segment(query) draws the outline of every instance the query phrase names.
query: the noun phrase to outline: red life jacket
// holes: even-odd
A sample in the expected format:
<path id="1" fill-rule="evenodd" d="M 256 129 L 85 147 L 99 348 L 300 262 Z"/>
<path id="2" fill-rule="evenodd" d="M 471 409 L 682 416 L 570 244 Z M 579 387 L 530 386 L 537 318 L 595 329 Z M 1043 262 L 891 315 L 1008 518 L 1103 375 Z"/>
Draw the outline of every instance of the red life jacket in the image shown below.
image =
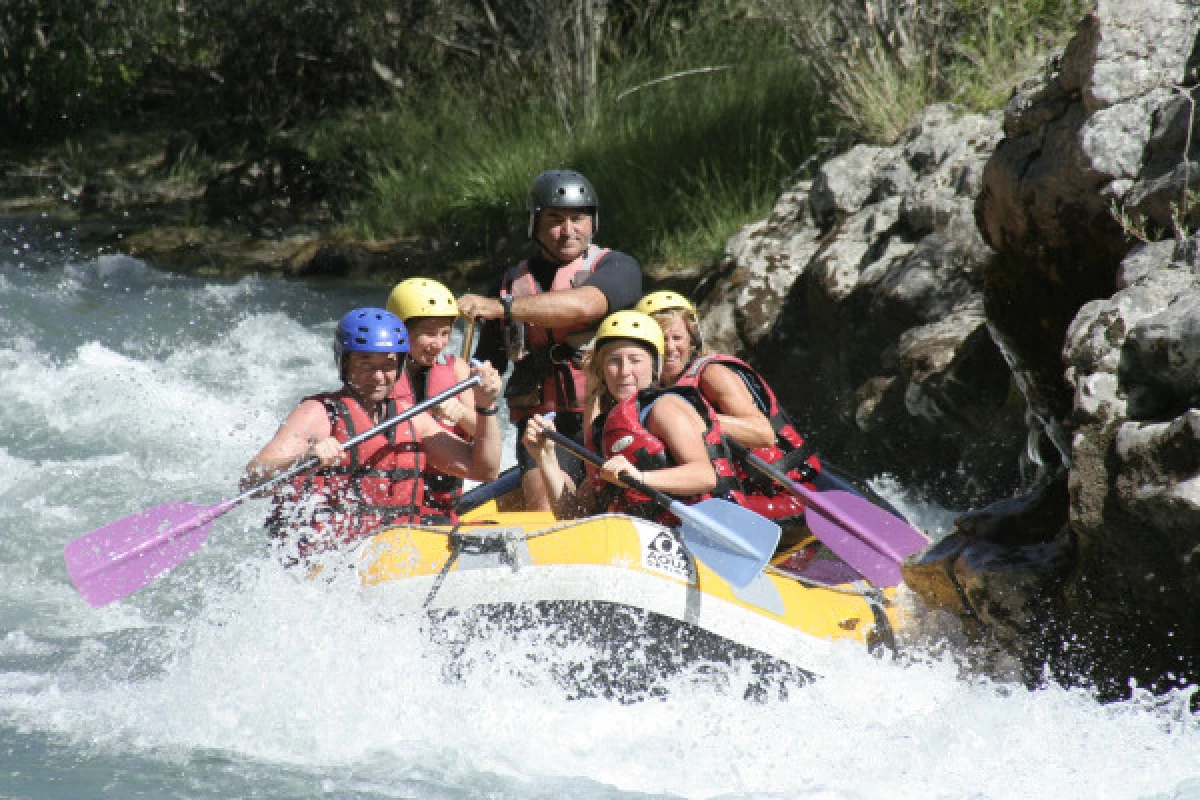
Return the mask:
<path id="1" fill-rule="evenodd" d="M 440 354 L 433 365 L 423 371 L 424 391 L 414 393 L 408 370 L 402 371 L 395 384 L 392 395 L 404 408 L 436 395 L 457 384 L 455 369 L 455 355 Z M 425 493 L 427 506 L 448 515 L 452 515 L 463 488 L 463 478 L 427 467 L 425 471 Z M 435 417 L 436 421 L 443 427 L 466 440 L 471 438 L 462 427 Z"/>
<path id="2" fill-rule="evenodd" d="M 291 481 L 294 492 L 278 495 L 267 528 L 275 538 L 293 537 L 300 557 L 331 549 L 368 536 L 388 525 L 404 523 L 444 524 L 455 522 L 452 517 L 425 504 L 422 474 L 426 456 L 410 420 L 395 426 L 349 450 L 336 465 L 298 476 Z M 322 402 L 329 416 L 332 436 L 342 443 L 376 424 L 359 402 L 343 390 L 309 397 Z M 389 398 L 383 405 L 384 419 L 397 413 L 395 399 Z"/>
<path id="3" fill-rule="evenodd" d="M 528 356 L 515 363 L 505 391 L 513 421 L 552 411 L 582 413 L 586 391 L 586 377 L 582 371 L 578 349 L 569 343 L 567 337 L 597 328 L 599 320 L 548 328 L 530 323 L 513 323 L 523 327 Z M 531 296 L 547 291 L 558 291 L 581 287 L 592 272 L 596 263 L 610 251 L 593 245 L 584 254 L 557 269 L 549 290 L 544 290 L 534 277 L 528 261 L 523 261 L 507 271 L 502 282 L 500 295 Z"/>
<path id="4" fill-rule="evenodd" d="M 639 470 L 650 471 L 675 465 L 664 443 L 647 429 L 644 424 L 652 403 L 665 394 L 676 394 L 688 401 L 706 423 L 704 442 L 717 477 L 717 483 L 712 492 L 679 499 L 686 504 L 693 504 L 712 497 L 721 497 L 742 505 L 744 495 L 715 413 L 697 390 L 687 387 L 678 390 L 673 387 L 669 389 L 647 389 L 618 404 L 595 420 L 591 440 L 600 442 L 599 452 L 606 459 L 621 454 Z M 673 527 L 679 525 L 679 520 L 642 493 L 610 484 L 599 478 L 598 472 L 593 472 L 593 479 L 609 511 L 639 516 Z"/>
<path id="5" fill-rule="evenodd" d="M 737 357 L 721 354 L 711 354 L 699 357 L 690 362 L 673 386 L 700 388 L 700 378 L 704 369 L 711 364 L 721 364 L 731 369 L 744 381 L 760 411 L 766 416 L 777 436 L 773 446 L 752 449 L 753 453 L 767 463 L 778 465 L 794 480 L 814 489 L 812 482 L 821 467 L 813 448 L 807 445 L 779 404 L 772 390 L 758 372 Z M 804 516 L 804 503 L 770 479 L 763 477 L 735 461 L 738 474 L 746 490 L 746 506 L 765 517 L 777 520 L 787 520 Z"/>

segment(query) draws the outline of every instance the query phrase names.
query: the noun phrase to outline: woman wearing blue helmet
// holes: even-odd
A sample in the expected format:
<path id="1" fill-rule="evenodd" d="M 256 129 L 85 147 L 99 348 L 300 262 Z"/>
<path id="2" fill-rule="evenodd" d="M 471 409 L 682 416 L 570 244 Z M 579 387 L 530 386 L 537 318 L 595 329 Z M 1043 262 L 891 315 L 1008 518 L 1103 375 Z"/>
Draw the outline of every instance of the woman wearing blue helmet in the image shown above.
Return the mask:
<path id="1" fill-rule="evenodd" d="M 277 494 L 267 531 L 297 549 L 287 554 L 290 561 L 368 536 L 384 527 L 405 523 L 453 523 L 453 513 L 428 505 L 425 473 L 430 468 L 479 481 L 494 480 L 501 460 L 501 433 L 493 410 L 503 382 L 494 368 L 486 363 L 471 369 L 482 380 L 472 389 L 474 405 L 480 413 L 475 438 L 470 443 L 441 426 L 425 412 L 347 451 L 341 443 L 410 407 L 410 403 L 398 403 L 392 392 L 409 351 L 408 335 L 402 320 L 382 308 L 357 308 L 340 320 L 332 346 L 342 388 L 306 398 L 290 413 L 270 442 L 248 463 L 242 487 L 252 487 L 311 455 L 321 461 L 317 471 L 295 477 L 290 486 Z"/>

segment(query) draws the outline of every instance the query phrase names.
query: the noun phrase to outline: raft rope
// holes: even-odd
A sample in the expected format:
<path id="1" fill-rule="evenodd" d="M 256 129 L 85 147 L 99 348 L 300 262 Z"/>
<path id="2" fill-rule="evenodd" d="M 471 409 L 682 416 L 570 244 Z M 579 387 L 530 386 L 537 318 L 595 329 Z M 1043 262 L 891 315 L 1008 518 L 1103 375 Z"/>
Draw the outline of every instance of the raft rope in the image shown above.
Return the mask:
<path id="1" fill-rule="evenodd" d="M 863 581 L 856 581 L 853 589 L 817 581 L 787 572 L 767 564 L 764 572 L 798 583 L 806 588 L 821 589 L 850 596 L 862 596 L 875 609 L 875 605 L 886 606 L 892 603 L 887 597 Z M 478 524 L 473 522 L 465 523 L 461 521 L 451 529 L 416 523 L 406 524 L 402 528 L 445 536 L 451 538 L 451 555 L 439 573 L 423 607 L 428 607 L 434 598 L 446 576 L 462 552 L 462 536 L 458 529 L 464 524 Z M 498 525 L 493 533 L 481 528 L 473 530 L 470 535 L 483 538 L 506 538 L 513 542 L 532 539 L 581 525 L 585 520 L 568 520 L 553 526 L 535 531 L 515 533 L 513 529 Z M 586 522 L 609 518 L 625 520 L 629 519 L 628 514 L 604 513 L 588 517 Z"/>
<path id="2" fill-rule="evenodd" d="M 867 592 L 857 589 L 849 589 L 839 586 L 825 583 L 788 572 L 771 565 L 766 565 L 763 571 L 800 584 L 807 588 L 824 589 L 833 592 L 853 596 L 865 596 Z"/>
<path id="3" fill-rule="evenodd" d="M 610 518 L 628 520 L 630 516 L 616 513 L 605 513 L 590 516 L 583 520 L 568 520 L 554 526 L 530 532 L 523 532 L 514 535 L 514 528 L 497 524 L 492 532 L 484 528 L 477 528 L 468 535 L 483 538 L 502 538 L 507 537 L 515 541 L 528 540 L 560 531 L 597 520 Z M 478 525 L 483 524 L 475 521 L 458 522 L 452 529 L 417 523 L 406 523 L 393 527 L 408 530 L 414 530 L 452 537 L 465 536 L 457 531 L 462 524 Z"/>
<path id="4" fill-rule="evenodd" d="M 423 609 L 428 609 L 439 591 L 446 576 L 457 560 L 463 549 L 463 541 L 461 536 L 456 534 L 463 523 L 459 520 L 446 535 L 450 537 L 451 545 L 451 552 L 450 556 L 437 576 L 422 606 Z"/>

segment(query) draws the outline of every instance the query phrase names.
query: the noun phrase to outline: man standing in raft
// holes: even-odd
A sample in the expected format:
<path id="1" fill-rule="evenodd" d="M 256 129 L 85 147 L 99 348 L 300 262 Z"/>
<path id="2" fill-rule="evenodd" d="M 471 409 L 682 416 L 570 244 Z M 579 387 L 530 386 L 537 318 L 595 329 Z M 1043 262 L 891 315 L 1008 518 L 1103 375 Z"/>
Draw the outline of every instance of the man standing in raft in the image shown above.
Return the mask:
<path id="1" fill-rule="evenodd" d="M 338 325 L 333 344 L 334 359 L 343 385 L 339 390 L 307 397 L 290 413 L 270 442 L 247 464 L 242 489 L 252 488 L 307 457 L 316 457 L 321 463 L 317 471 L 297 476 L 288 488 L 278 492 L 267 524 L 269 535 L 287 540 L 286 562 L 295 563 L 306 556 L 353 542 L 392 524 L 452 522 L 451 516 L 428 505 L 424 474 L 428 468 L 481 481 L 492 481 L 498 474 L 503 441 L 494 413 L 503 381 L 492 366 L 484 364 L 471 369 L 482 381 L 472 389 L 471 403 L 479 415 L 474 441 L 469 444 L 424 413 L 346 451 L 341 444 L 413 405 L 395 400 L 394 389 L 409 351 L 408 334 L 400 318 L 381 308 L 360 308 L 347 313 Z"/>
<path id="2" fill-rule="evenodd" d="M 425 277 L 414 277 L 398 283 L 387 298 L 387 309 L 402 320 L 408 332 L 410 349 L 405 367 L 396 381 L 393 396 L 406 407 L 423 401 L 467 379 L 470 371 L 466 361 L 444 351 L 449 341 L 453 325 L 460 315 L 453 292 L 439 282 Z M 425 474 L 428 506 L 450 516 L 462 492 L 462 478 L 429 468 Z M 476 412 L 469 403 L 457 397 L 447 400 L 431 412 L 440 424 L 466 441 L 470 441 L 476 429 Z"/>
<path id="3" fill-rule="evenodd" d="M 505 272 L 492 296 L 466 294 L 458 298 L 459 311 L 469 320 L 485 319 L 477 356 L 491 362 L 502 374 L 510 361 L 516 362 L 505 392 L 511 419 L 517 429 L 517 459 L 523 473 L 522 484 L 527 510 L 550 510 L 551 504 L 537 465 L 520 444 L 526 422 L 533 415 L 555 411 L 557 429 L 576 438 L 582 433 L 585 379 L 581 369 L 582 351 L 588 347 L 600 321 L 613 312 L 632 308 L 641 295 L 642 273 L 639 263 L 630 255 L 591 244 L 598 226 L 598 198 L 584 175 L 566 169 L 543 172 L 533 181 L 527 197 L 528 235 L 538 247 L 535 254 Z M 563 466 L 574 475 L 583 475 L 582 464 L 572 456 L 563 455 Z"/>

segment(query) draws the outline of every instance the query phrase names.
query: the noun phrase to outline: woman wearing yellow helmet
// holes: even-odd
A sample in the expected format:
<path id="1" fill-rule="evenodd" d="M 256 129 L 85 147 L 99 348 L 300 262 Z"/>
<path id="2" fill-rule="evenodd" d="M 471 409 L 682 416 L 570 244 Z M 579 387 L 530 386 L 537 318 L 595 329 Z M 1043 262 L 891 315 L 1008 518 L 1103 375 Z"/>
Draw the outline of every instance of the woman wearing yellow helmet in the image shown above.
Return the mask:
<path id="1" fill-rule="evenodd" d="M 727 355 L 706 352 L 702 346 L 694 305 L 679 293 L 663 291 L 644 296 L 637 307 L 651 314 L 662 327 L 665 345 L 663 384 L 677 388 L 695 387 L 713 407 L 725 433 L 766 462 L 776 464 L 794 480 L 813 486 L 812 482 L 821 469 L 819 460 L 779 404 L 771 388 L 758 372 L 740 359 Z M 745 506 L 786 526 L 803 524 L 804 507 L 802 502 L 776 485 L 743 468 L 739 462 L 738 473 L 745 488 Z"/>
<path id="2" fill-rule="evenodd" d="M 411 405 L 441 392 L 465 379 L 470 371 L 466 361 L 444 352 L 459 312 L 455 296 L 447 287 L 434 279 L 415 277 L 400 282 L 392 289 L 387 301 L 387 309 L 403 321 L 409 333 L 410 351 L 404 371 L 396 382 L 392 397 L 403 404 Z M 476 431 L 477 420 L 474 408 L 456 398 L 452 398 L 435 408 L 433 415 L 446 429 L 469 441 Z M 463 480 L 450 474 L 432 473 L 426 475 L 427 499 L 431 506 L 451 512 L 462 492 Z"/>
<path id="3" fill-rule="evenodd" d="M 663 347 L 662 330 L 651 317 L 636 311 L 619 311 L 605 318 L 597 332 L 594 348 L 584 365 L 589 381 L 589 409 L 584 442 L 607 459 L 592 480 L 577 483 L 559 466 L 553 443 L 542 432 L 553 424 L 537 414 L 526 427 L 524 444 L 540 467 L 557 511 L 572 516 L 599 510 L 638 514 L 672 524 L 677 521 L 652 507 L 648 498 L 623 486 L 620 475 L 626 473 L 650 487 L 692 503 L 716 495 L 734 498 L 740 493 L 716 417 L 695 390 L 661 390 L 657 385 Z"/>
<path id="4" fill-rule="evenodd" d="M 732 369 L 714 360 L 709 360 L 689 384 L 696 386 L 716 411 L 726 434 L 744 446 L 754 448 L 771 446 L 775 440 L 775 433 L 768 419 L 760 409 L 746 381 Z M 636 309 L 652 316 L 661 326 L 665 341 L 662 380 L 664 386 L 674 386 L 700 356 L 705 355 L 694 304 L 674 291 L 659 291 L 643 296 Z"/>
<path id="5" fill-rule="evenodd" d="M 656 319 L 664 331 L 665 342 L 662 384 L 672 385 L 690 361 L 704 349 L 695 307 L 685 296 L 673 291 L 663 290 L 650 293 L 640 299 L 635 309 Z"/>

